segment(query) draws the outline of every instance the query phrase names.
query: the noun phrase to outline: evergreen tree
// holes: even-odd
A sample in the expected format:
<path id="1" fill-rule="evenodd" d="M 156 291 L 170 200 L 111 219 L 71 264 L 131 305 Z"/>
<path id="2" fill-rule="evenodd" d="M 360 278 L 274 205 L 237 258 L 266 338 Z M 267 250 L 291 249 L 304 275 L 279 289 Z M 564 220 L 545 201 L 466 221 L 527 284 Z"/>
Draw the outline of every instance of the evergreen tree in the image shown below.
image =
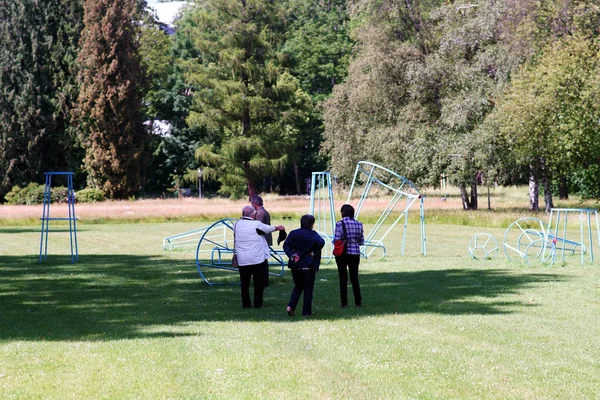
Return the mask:
<path id="1" fill-rule="evenodd" d="M 308 1 L 300 0 L 288 0 L 287 8 L 289 13 L 286 31 L 286 40 L 282 50 L 291 74 L 295 76 L 304 92 L 311 96 L 314 107 L 310 117 L 299 128 L 301 146 L 290 155 L 291 166 L 284 173 L 282 181 L 288 182 L 287 186 L 281 185 L 280 190 L 285 191 L 304 192 L 303 179 L 310 178 L 313 171 L 321 171 L 327 168 L 328 158 L 320 151 L 323 140 L 323 119 L 321 103 L 330 96 L 334 86 L 341 83 L 345 80 L 353 44 L 350 34 L 350 21 L 347 0 Z"/>
<path id="2" fill-rule="evenodd" d="M 53 170 L 77 170 L 78 164 L 75 142 L 70 130 L 70 111 L 76 92 L 74 78 L 77 49 L 82 23 L 82 7 L 78 0 L 59 1 L 41 0 L 36 2 L 15 0 L 0 0 L 0 202 L 13 185 L 25 185 L 32 181 L 43 181 L 43 172 Z"/>
<path id="3" fill-rule="evenodd" d="M 145 153 L 149 137 L 142 123 L 142 100 L 144 84 L 144 76 L 141 66 L 138 50 L 139 27 L 137 23 L 140 17 L 136 12 L 139 4 L 134 0 L 85 0 L 84 26 L 81 42 L 81 50 L 78 57 L 80 90 L 77 107 L 74 113 L 79 123 L 79 135 L 86 154 L 84 163 L 88 176 L 88 185 L 101 189 L 111 198 L 126 198 L 140 191 L 142 171 L 146 163 Z"/>
<path id="4" fill-rule="evenodd" d="M 194 12 L 195 28 L 192 34 L 193 43 L 200 55 L 199 59 L 186 64 L 188 69 L 187 80 L 198 89 L 194 94 L 194 105 L 187 122 L 193 127 L 202 126 L 215 132 L 220 136 L 221 144 L 201 146 L 196 154 L 204 164 L 208 176 L 218 179 L 221 184 L 221 193 L 236 197 L 243 195 L 245 186 L 249 197 L 257 193 L 259 180 L 285 166 L 289 155 L 298 145 L 298 123 L 308 117 L 306 113 L 310 108 L 310 98 L 303 93 L 296 80 L 281 68 L 281 55 L 277 50 L 282 42 L 283 8 L 279 3 L 266 0 L 210 0 Z"/>
<path id="5" fill-rule="evenodd" d="M 193 178 L 190 183 L 197 182 L 197 171 L 198 165 L 195 158 L 195 150 L 203 144 L 218 142 L 218 137 L 210 136 L 204 126 L 188 126 L 186 119 L 189 115 L 192 102 L 192 95 L 197 89 L 184 78 L 184 64 L 199 57 L 198 51 L 194 47 L 190 38 L 194 27 L 192 5 L 181 9 L 181 16 L 175 22 L 175 33 L 169 36 L 162 30 L 158 31 L 154 26 L 143 26 L 141 53 L 151 83 L 145 97 L 147 108 L 146 119 L 156 124 L 160 121 L 169 123 L 169 132 L 159 137 L 153 136 L 153 152 L 152 163 L 149 167 L 152 176 L 147 178 L 146 189 L 154 191 L 164 191 L 171 182 L 170 176 L 177 172 L 178 176 L 187 172 Z"/>

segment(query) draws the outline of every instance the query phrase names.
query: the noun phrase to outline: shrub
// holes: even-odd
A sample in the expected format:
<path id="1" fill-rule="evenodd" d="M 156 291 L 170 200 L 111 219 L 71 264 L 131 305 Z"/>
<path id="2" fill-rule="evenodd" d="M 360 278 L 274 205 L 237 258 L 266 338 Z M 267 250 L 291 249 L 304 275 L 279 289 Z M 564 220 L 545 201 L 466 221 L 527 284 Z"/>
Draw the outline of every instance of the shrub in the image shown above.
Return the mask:
<path id="1" fill-rule="evenodd" d="M 21 188 L 18 186 L 14 186 L 11 191 L 5 197 L 6 202 L 11 205 L 28 205 L 43 204 L 44 186 L 36 183 L 30 183 L 27 187 Z"/>
<path id="2" fill-rule="evenodd" d="M 87 203 L 100 202 L 105 200 L 104 192 L 98 189 L 86 188 L 81 190 L 76 193 L 76 201 L 80 203 Z"/>
<path id="3" fill-rule="evenodd" d="M 7 204 L 14 205 L 36 205 L 43 204 L 45 185 L 41 185 L 37 183 L 30 183 L 29 185 L 23 188 L 15 185 L 10 192 L 5 197 Z M 51 188 L 51 201 L 55 203 L 63 203 L 67 202 L 68 194 L 68 188 L 61 186 Z"/>
<path id="4" fill-rule="evenodd" d="M 58 186 L 56 187 L 52 187 L 51 190 L 51 201 L 54 203 L 67 203 L 68 199 L 68 188 L 63 186 Z"/>

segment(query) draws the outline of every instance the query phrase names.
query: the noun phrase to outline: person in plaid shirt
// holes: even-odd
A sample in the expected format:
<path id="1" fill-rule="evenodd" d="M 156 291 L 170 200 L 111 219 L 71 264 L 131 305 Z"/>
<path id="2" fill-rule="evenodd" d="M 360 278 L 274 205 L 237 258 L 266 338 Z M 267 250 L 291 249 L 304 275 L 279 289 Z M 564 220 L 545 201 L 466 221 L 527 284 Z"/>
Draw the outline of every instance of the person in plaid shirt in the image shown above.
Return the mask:
<path id="1" fill-rule="evenodd" d="M 346 204 L 341 207 L 341 212 L 342 220 L 337 222 L 335 229 L 334 240 L 345 240 L 345 246 L 344 253 L 340 256 L 335 256 L 340 283 L 340 288 L 341 308 L 347 307 L 348 299 L 347 291 L 348 271 L 353 290 L 355 305 L 358 307 L 362 306 L 362 300 L 358 276 L 358 272 L 360 261 L 360 248 L 364 243 L 364 232 L 362 223 L 354 219 L 355 210 L 351 205 Z"/>

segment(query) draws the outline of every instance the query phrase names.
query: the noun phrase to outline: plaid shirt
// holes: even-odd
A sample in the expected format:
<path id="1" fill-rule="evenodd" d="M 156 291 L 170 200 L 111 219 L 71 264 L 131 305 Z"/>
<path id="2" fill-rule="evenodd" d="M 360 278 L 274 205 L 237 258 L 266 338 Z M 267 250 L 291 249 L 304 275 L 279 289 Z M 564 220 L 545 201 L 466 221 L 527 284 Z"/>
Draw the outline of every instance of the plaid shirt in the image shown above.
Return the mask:
<path id="1" fill-rule="evenodd" d="M 335 228 L 334 241 L 340 239 L 346 241 L 346 253 L 353 255 L 360 255 L 360 248 L 364 243 L 364 232 L 362 223 L 354 219 L 345 216 L 341 221 L 338 221 Z M 346 237 L 344 234 L 344 229 L 342 226 L 342 221 L 343 221 L 346 231 Z"/>

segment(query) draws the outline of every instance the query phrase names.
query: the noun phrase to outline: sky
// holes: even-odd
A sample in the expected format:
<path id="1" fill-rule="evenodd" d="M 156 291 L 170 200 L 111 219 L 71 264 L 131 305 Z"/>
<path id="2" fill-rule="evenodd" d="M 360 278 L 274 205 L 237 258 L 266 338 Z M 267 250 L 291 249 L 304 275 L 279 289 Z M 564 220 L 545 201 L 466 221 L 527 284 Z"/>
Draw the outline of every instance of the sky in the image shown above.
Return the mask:
<path id="1" fill-rule="evenodd" d="M 186 1 L 176 1 L 165 3 L 159 3 L 158 0 L 147 0 L 148 6 L 156 11 L 159 21 L 171 25 L 177 13 L 182 6 L 186 4 Z"/>

